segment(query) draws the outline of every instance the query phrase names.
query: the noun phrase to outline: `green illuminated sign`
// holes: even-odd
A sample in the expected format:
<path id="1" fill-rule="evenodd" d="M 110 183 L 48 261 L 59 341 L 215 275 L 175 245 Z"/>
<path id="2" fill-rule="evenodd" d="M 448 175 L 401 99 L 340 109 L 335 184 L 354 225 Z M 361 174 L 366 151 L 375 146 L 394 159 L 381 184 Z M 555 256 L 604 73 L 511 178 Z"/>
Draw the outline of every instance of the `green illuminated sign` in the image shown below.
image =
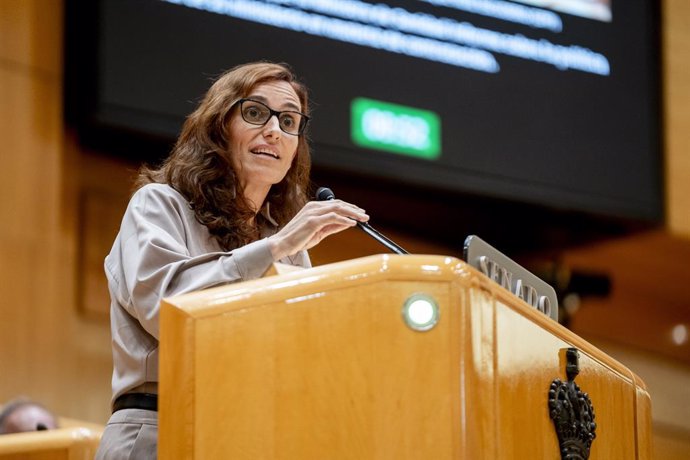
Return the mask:
<path id="1" fill-rule="evenodd" d="M 433 160 L 438 158 L 441 153 L 441 134 L 440 117 L 434 112 L 363 98 L 357 98 L 352 101 L 351 108 L 351 134 L 353 142 L 359 146 Z"/>

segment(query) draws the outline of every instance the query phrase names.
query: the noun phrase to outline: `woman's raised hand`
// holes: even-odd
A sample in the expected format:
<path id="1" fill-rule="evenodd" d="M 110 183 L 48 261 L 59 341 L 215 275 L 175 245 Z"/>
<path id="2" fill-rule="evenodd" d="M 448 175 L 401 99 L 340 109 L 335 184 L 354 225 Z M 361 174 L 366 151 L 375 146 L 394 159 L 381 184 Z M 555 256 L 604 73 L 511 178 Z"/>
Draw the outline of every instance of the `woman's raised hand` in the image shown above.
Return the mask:
<path id="1" fill-rule="evenodd" d="M 274 261 L 297 253 L 302 250 L 307 250 L 315 246 L 326 237 L 354 226 L 359 222 L 367 222 L 369 218 L 365 211 L 355 205 L 339 200 L 330 200 L 326 201 L 309 201 L 283 229 L 268 238 Z"/>

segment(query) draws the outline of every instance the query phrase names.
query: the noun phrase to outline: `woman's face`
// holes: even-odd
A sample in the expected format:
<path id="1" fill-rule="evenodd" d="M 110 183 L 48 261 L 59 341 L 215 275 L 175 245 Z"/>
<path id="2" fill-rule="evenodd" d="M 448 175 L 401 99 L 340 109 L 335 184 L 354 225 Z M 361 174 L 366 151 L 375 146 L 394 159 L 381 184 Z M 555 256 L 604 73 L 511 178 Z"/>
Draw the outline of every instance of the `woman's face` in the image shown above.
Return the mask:
<path id="1" fill-rule="evenodd" d="M 267 123 L 261 126 L 248 123 L 242 119 L 239 104 L 230 120 L 229 131 L 231 161 L 246 196 L 251 199 L 258 193 L 267 193 L 271 185 L 278 183 L 283 179 L 290 167 L 297 150 L 299 136 L 288 134 L 281 130 L 276 116 L 271 116 Z M 273 81 L 257 85 L 246 98 L 262 102 L 275 111 L 303 111 L 298 96 L 289 83 L 284 81 Z"/>

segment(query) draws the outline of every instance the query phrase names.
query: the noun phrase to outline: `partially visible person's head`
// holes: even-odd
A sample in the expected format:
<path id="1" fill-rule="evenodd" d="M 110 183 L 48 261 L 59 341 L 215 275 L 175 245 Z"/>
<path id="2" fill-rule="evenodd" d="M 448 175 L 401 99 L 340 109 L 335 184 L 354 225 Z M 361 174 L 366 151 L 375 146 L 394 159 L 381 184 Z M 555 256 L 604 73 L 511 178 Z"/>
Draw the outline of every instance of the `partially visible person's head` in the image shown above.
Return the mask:
<path id="1" fill-rule="evenodd" d="M 152 182 L 168 183 L 184 195 L 192 204 L 197 218 L 225 248 L 235 247 L 247 242 L 251 237 L 252 230 L 244 224 L 253 217 L 254 211 L 244 199 L 238 174 L 232 160 L 230 131 L 231 117 L 239 111 L 238 101 L 251 95 L 252 91 L 263 84 L 273 82 L 284 82 L 290 85 L 299 100 L 301 113 L 309 114 L 308 92 L 286 65 L 264 62 L 258 62 L 238 66 L 222 74 L 209 89 L 196 109 L 187 118 L 173 150 L 163 165 L 158 170 L 142 169 L 137 186 Z M 304 133 L 297 138 L 296 152 L 290 167 L 282 180 L 271 187 L 266 200 L 270 207 L 271 217 L 281 226 L 287 223 L 307 201 L 307 191 L 311 161 L 308 139 Z"/>
<path id="2" fill-rule="evenodd" d="M 27 399 L 23 398 L 11 401 L 4 406 L 0 412 L 0 434 L 6 434 L 54 429 L 58 426 L 56 417 L 42 405 Z"/>

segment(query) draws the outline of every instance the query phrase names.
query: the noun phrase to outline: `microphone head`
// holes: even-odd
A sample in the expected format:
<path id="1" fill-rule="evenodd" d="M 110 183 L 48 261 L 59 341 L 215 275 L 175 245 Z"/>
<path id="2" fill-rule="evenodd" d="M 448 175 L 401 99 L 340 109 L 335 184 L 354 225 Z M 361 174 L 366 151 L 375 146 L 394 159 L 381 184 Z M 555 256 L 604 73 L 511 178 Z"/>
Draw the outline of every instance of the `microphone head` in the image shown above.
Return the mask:
<path id="1" fill-rule="evenodd" d="M 331 200 L 335 199 L 335 196 L 332 190 L 326 187 L 321 187 L 317 189 L 315 196 L 316 200 L 321 201 Z"/>

